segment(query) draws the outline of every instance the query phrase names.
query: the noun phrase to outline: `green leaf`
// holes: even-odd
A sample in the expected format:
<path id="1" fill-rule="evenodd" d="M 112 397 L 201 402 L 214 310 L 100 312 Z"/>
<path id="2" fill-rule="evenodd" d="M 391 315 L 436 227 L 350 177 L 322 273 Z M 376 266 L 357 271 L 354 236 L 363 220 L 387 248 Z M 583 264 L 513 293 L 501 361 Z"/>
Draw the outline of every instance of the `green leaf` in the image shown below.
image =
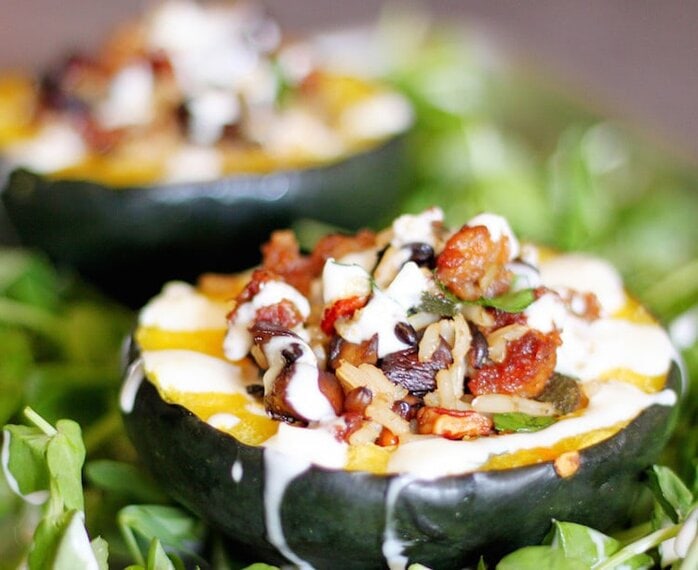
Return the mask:
<path id="1" fill-rule="evenodd" d="M 279 570 L 278 566 L 274 566 L 263 563 L 254 563 L 242 569 L 243 570 Z M 426 568 L 421 565 L 417 564 L 412 564 L 407 570 L 416 570 L 421 567 L 422 568 Z"/>
<path id="2" fill-rule="evenodd" d="M 680 479 L 670 468 L 658 465 L 654 465 L 648 472 L 649 478 L 649 483 L 656 500 L 673 522 L 678 522 L 686 517 L 690 511 L 694 500 L 693 495 L 686 485 Z"/>
<path id="3" fill-rule="evenodd" d="M 620 542 L 592 528 L 574 523 L 554 521 L 551 546 L 562 551 L 566 557 L 577 560 L 591 566 L 615 553 L 620 548 Z"/>
<path id="4" fill-rule="evenodd" d="M 519 412 L 512 412 L 510 413 L 498 413 L 493 415 L 494 425 L 496 430 L 502 432 L 535 432 L 545 428 L 556 422 L 555 417 L 545 416 L 533 416 Z"/>
<path id="5" fill-rule="evenodd" d="M 498 297 L 488 298 L 482 298 L 476 303 L 486 307 L 491 307 L 509 313 L 516 313 L 521 312 L 534 302 L 536 297 L 533 289 L 524 289 L 517 291 L 508 293 Z"/>
<path id="6" fill-rule="evenodd" d="M 533 546 L 522 548 L 508 555 L 502 559 L 496 567 L 496 570 L 589 570 L 589 566 L 582 562 L 577 560 L 567 558 L 563 552 L 550 546 Z"/>
<path id="7" fill-rule="evenodd" d="M 146 564 L 146 570 L 176 570 L 177 568 L 173 562 L 168 556 L 158 539 L 153 538 L 149 548 Z"/>
<path id="8" fill-rule="evenodd" d="M 66 532 L 75 514 L 74 512 L 65 512 L 56 516 L 44 517 L 38 525 L 34 534 L 32 545 L 29 552 L 27 561 L 29 570 L 42 570 L 51 568 L 56 557 L 61 540 L 63 536 Z"/>
<path id="9" fill-rule="evenodd" d="M 435 314 L 444 317 L 453 317 L 460 311 L 460 303 L 444 295 L 438 295 L 427 292 L 423 292 L 421 297 L 420 304 L 415 308 L 417 312 L 423 312 Z"/>
<path id="10" fill-rule="evenodd" d="M 85 457 L 85 449 L 82 441 L 80 425 L 70 420 L 59 420 L 56 425 L 58 433 L 49 441 L 46 454 L 47 466 L 51 477 L 66 509 L 84 511 L 84 502 L 82 484 L 82 468 Z"/>
<path id="11" fill-rule="evenodd" d="M 35 426 L 8 425 L 3 429 L 3 471 L 11 489 L 26 500 L 34 504 L 43 502 L 48 495 L 49 485 L 49 475 L 45 459 L 49 436 Z"/>
<path id="12" fill-rule="evenodd" d="M 145 563 L 140 544 L 144 541 L 149 544 L 153 538 L 157 538 L 167 547 L 183 553 L 194 554 L 203 538 L 204 528 L 200 521 L 179 508 L 169 506 L 153 505 L 130 505 L 120 510 L 117 516 L 118 523 L 123 536 L 134 559 L 140 564 Z"/>
<path id="13" fill-rule="evenodd" d="M 169 498 L 153 480 L 134 465 L 128 463 L 111 460 L 97 460 L 88 463 L 85 467 L 85 474 L 89 482 L 94 486 L 110 493 L 126 497 L 137 503 L 169 503 Z"/>
<path id="14" fill-rule="evenodd" d="M 101 537 L 97 537 L 91 541 L 91 547 L 94 554 L 100 570 L 109 570 L 108 559 L 108 554 L 109 554 L 107 541 Z"/>
<path id="15" fill-rule="evenodd" d="M 487 570 L 487 565 L 484 559 L 485 558 L 481 556 L 479 560 L 477 565 L 476 570 Z"/>

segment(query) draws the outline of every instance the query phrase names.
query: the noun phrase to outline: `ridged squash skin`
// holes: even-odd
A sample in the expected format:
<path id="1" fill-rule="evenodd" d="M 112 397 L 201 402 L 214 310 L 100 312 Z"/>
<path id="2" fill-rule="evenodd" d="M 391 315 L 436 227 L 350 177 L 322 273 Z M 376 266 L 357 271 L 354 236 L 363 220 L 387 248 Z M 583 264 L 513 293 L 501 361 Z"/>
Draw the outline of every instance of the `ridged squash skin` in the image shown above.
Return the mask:
<path id="1" fill-rule="evenodd" d="M 409 546 L 405 551 L 410 563 L 420 563 L 435 569 L 458 569 L 477 562 L 480 555 L 493 559 L 522 546 L 541 542 L 553 519 L 577 522 L 603 531 L 624 523 L 643 486 L 643 471 L 656 461 L 676 421 L 677 406 L 653 405 L 611 438 L 580 451 L 581 464 L 575 474 L 561 478 L 551 461 L 516 468 L 443 477 L 429 481 L 411 480 L 409 475 L 382 475 L 312 467 L 293 480 L 286 489 L 280 510 L 285 540 L 294 554 L 318 569 L 337 568 L 363 570 L 387 568 L 383 548 L 386 519 L 386 497 L 390 487 L 402 487 L 394 507 L 396 536 Z M 132 411 L 123 415 L 127 430 L 143 462 L 175 499 L 228 536 L 236 552 L 247 552 L 251 560 L 280 564 L 288 563 L 267 539 L 264 498 L 266 449 L 246 445 L 206 424 L 182 406 L 165 403 L 154 386 L 145 378 L 138 389 Z M 679 392 L 682 384 L 681 368 L 672 362 L 666 386 Z M 237 483 L 231 473 L 236 462 L 242 477 Z M 131 360 L 139 357 L 136 345 L 131 349 Z"/>
<path id="2" fill-rule="evenodd" d="M 381 224 L 396 212 L 407 170 L 405 166 L 405 138 L 402 134 L 372 149 L 323 166 L 264 174 L 236 175 L 213 181 L 154 185 L 143 187 L 111 188 L 91 181 L 54 179 L 20 169 L 9 174 L 2 192 L 2 203 L 23 244 L 43 250 L 55 262 L 76 269 L 103 290 L 134 307 L 138 307 L 158 292 L 162 282 L 174 279 L 193 280 L 204 271 L 233 272 L 252 266 L 259 261 L 259 247 L 274 229 L 289 227 L 298 218 L 310 218 L 351 230 Z"/>

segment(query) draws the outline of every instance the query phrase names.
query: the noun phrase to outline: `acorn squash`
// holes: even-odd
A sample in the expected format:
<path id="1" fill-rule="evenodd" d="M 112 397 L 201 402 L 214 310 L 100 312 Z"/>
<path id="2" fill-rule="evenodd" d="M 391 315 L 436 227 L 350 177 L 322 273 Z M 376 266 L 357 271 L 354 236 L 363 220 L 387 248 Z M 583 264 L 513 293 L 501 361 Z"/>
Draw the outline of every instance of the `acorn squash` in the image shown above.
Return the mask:
<path id="1" fill-rule="evenodd" d="M 163 281 L 174 279 L 192 280 L 204 271 L 230 272 L 251 266 L 259 260 L 259 246 L 273 229 L 289 226 L 295 219 L 310 218 L 350 229 L 382 222 L 379 217 L 393 211 L 404 187 L 405 169 L 404 137 L 398 137 L 374 148 L 333 163 L 312 168 L 225 177 L 219 180 L 172 184 L 156 184 L 115 189 L 93 181 L 55 179 L 22 169 L 11 173 L 1 194 L 3 205 L 23 244 L 43 250 L 55 262 L 75 269 L 105 291 L 136 308 L 156 293 Z M 125 274 L 139 277 L 124 280 Z"/>
<path id="2" fill-rule="evenodd" d="M 231 539 L 237 549 L 254 559 L 280 564 L 289 562 L 269 538 L 269 516 L 278 516 L 288 551 L 314 568 L 381 569 L 396 555 L 388 551 L 393 537 L 406 547 L 403 554 L 408 561 L 439 569 L 462 568 L 483 556 L 494 559 L 523 545 L 540 543 L 554 519 L 589 525 L 603 531 L 625 522 L 643 487 L 642 472 L 655 461 L 667 441 L 676 418 L 676 408 L 653 405 L 614 436 L 579 452 L 579 468 L 569 476 L 559 475 L 554 460 L 510 469 L 469 473 L 419 481 L 408 474 L 381 475 L 311 466 L 290 481 L 277 508 L 269 504 L 270 469 L 280 468 L 277 462 L 268 463 L 266 448 L 246 445 L 202 421 L 186 408 L 163 401 L 154 385 L 145 380 L 139 387 L 132 411 L 124 415 L 127 430 L 143 462 L 174 498 Z M 680 368 L 673 364 L 667 386 L 676 389 L 681 385 Z"/>
<path id="3" fill-rule="evenodd" d="M 554 518 L 606 530 L 624 523 L 641 490 L 643 471 L 656 460 L 674 425 L 683 375 L 667 336 L 652 317 L 625 292 L 615 269 L 594 257 L 556 253 L 518 242 L 503 217 L 482 213 L 454 232 L 443 226 L 443 212 L 434 207 L 418 215 L 399 216 L 385 232 L 325 237 L 308 256 L 295 251 L 291 233 L 277 232 L 264 247 L 262 265 L 253 272 L 200 281 L 196 288 L 182 283 L 171 283 L 142 310 L 131 344 L 121 403 L 126 426 L 142 460 L 175 498 L 220 531 L 254 560 L 318 568 L 405 568 L 413 562 L 440 569 L 465 567 L 482 556 L 493 559 L 521 546 L 540 542 Z"/>

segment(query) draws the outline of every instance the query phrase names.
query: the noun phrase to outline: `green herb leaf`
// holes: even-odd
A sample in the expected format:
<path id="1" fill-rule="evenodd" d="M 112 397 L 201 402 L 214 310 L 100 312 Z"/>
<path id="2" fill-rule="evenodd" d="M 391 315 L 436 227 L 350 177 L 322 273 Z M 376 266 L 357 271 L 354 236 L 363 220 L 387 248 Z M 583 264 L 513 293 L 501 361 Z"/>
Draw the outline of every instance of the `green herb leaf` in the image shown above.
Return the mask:
<path id="1" fill-rule="evenodd" d="M 157 538 L 167 547 L 180 552 L 193 555 L 203 539 L 204 529 L 202 522 L 179 508 L 169 506 L 153 505 L 130 505 L 120 510 L 117 519 L 123 536 L 134 559 L 140 564 L 145 564 L 145 559 L 142 552 L 139 540 L 149 543 L 153 538 Z"/>
<path id="2" fill-rule="evenodd" d="M 461 304 L 443 295 L 438 295 L 423 291 L 420 304 L 415 308 L 417 312 L 423 312 L 435 314 L 444 317 L 453 317 L 459 312 Z"/>
<path id="3" fill-rule="evenodd" d="M 512 412 L 510 413 L 498 413 L 493 415 L 494 425 L 496 430 L 502 432 L 535 432 L 545 428 L 556 422 L 556 419 L 550 416 L 533 416 L 519 412 Z"/>
<path id="4" fill-rule="evenodd" d="M 28 501 L 34 503 L 43 502 L 48 495 L 49 483 L 49 475 L 45 458 L 49 437 L 36 426 L 8 425 L 3 429 L 3 455 L 7 458 L 7 462 L 3 464 L 5 474 L 11 489 Z"/>
<path id="5" fill-rule="evenodd" d="M 522 548 L 508 555 L 502 559 L 496 567 L 496 570 L 589 570 L 589 566 L 583 562 L 573 559 L 567 558 L 563 552 L 550 546 L 533 546 Z"/>
<path id="6" fill-rule="evenodd" d="M 59 494 L 64 505 L 67 510 L 84 511 L 84 502 L 82 484 L 82 468 L 85 457 L 85 449 L 82 441 L 80 425 L 70 420 L 59 420 L 56 425 L 57 433 L 48 443 L 46 454 L 47 465 L 52 483 L 56 487 L 50 492 Z"/>
<path id="7" fill-rule="evenodd" d="M 591 566 L 615 553 L 620 548 L 620 542 L 592 528 L 574 523 L 555 521 L 552 533 L 551 546 L 562 551 L 567 558 L 573 558 Z"/>
<path id="8" fill-rule="evenodd" d="M 482 306 L 491 307 L 509 313 L 518 313 L 524 310 L 535 301 L 535 294 L 533 289 L 525 289 L 508 293 L 497 297 L 489 298 L 481 298 L 476 302 Z"/>
<path id="9" fill-rule="evenodd" d="M 97 460 L 88 463 L 85 467 L 85 474 L 88 481 L 96 487 L 112 494 L 128 498 L 135 503 L 169 503 L 169 498 L 153 480 L 134 465 L 122 462 L 110 460 Z"/>
<path id="10" fill-rule="evenodd" d="M 109 554 L 107 541 L 101 537 L 97 537 L 91 541 L 91 547 L 94 554 L 100 570 L 109 570 L 108 559 L 108 554 Z"/>
<path id="11" fill-rule="evenodd" d="M 648 472 L 650 486 L 657 502 L 674 523 L 678 522 L 686 517 L 690 511 L 693 504 L 694 498 L 690 490 L 672 470 L 663 466 L 655 465 Z"/>

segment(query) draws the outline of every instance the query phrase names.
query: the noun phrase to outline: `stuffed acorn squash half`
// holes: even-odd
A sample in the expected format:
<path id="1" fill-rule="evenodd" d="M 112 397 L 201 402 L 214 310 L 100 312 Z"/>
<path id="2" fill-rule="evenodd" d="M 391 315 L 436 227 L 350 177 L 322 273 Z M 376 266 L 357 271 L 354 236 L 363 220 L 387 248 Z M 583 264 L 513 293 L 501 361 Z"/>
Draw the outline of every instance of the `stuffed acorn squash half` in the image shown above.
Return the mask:
<path id="1" fill-rule="evenodd" d="M 42 248 L 56 261 L 75 267 L 118 298 L 132 300 L 124 288 L 135 287 L 140 306 L 168 279 L 193 279 L 204 271 L 237 271 L 258 262 L 258 246 L 274 228 L 287 227 L 295 218 L 308 217 L 354 229 L 376 222 L 376 213 L 391 209 L 401 187 L 403 164 L 402 135 L 411 125 L 412 109 L 402 96 L 376 81 L 351 76 L 325 64 L 311 40 L 293 41 L 282 37 L 278 24 L 259 8 L 249 3 L 207 4 L 172 0 L 114 33 L 99 51 L 70 57 L 39 78 L 7 77 L 0 80 L 0 168 L 5 174 L 1 199 L 23 243 Z M 229 256 L 227 246 L 232 242 L 244 244 L 242 255 Z M 140 276 L 135 280 L 119 279 L 126 269 Z"/>
<path id="2" fill-rule="evenodd" d="M 263 247 L 263 261 L 256 269 L 236 275 L 203 275 L 196 286 L 174 281 L 140 311 L 120 400 L 126 425 L 143 461 L 174 497 L 259 560 L 308 568 L 404 568 L 415 562 L 437 569 L 462 568 L 482 555 L 495 557 L 542 539 L 553 519 L 583 523 L 603 530 L 623 523 L 640 490 L 641 472 L 656 459 L 671 430 L 682 379 L 673 349 L 663 329 L 625 291 L 618 273 L 607 262 L 582 254 L 558 254 L 530 244 L 520 244 L 503 217 L 482 213 L 454 232 L 445 227 L 441 210 L 434 208 L 417 215 L 402 215 L 385 231 L 326 236 L 309 254 L 302 254 L 291 231 L 276 231 Z"/>

